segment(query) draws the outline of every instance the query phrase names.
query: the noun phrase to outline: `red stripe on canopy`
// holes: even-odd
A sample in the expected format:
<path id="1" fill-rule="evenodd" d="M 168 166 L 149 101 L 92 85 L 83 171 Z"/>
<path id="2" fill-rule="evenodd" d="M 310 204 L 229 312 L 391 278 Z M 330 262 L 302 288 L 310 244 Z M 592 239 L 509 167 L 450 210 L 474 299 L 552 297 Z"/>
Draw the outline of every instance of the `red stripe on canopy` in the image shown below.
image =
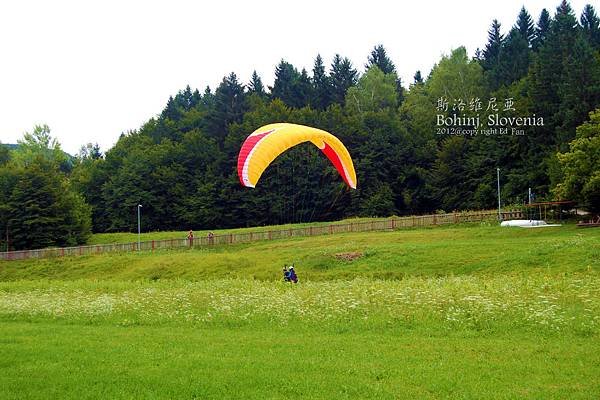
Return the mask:
<path id="1" fill-rule="evenodd" d="M 266 132 L 255 135 L 252 135 L 246 138 L 240 150 L 238 157 L 238 162 L 237 166 L 238 174 L 241 184 L 245 186 L 243 179 L 243 168 L 246 160 L 254 148 L 260 140 L 269 134 L 275 131 L 275 128 Z"/>
<path id="2" fill-rule="evenodd" d="M 333 164 L 345 182 L 348 186 L 353 187 L 348 181 L 345 170 L 339 157 L 332 147 L 325 143 L 325 147 L 321 150 Z"/>

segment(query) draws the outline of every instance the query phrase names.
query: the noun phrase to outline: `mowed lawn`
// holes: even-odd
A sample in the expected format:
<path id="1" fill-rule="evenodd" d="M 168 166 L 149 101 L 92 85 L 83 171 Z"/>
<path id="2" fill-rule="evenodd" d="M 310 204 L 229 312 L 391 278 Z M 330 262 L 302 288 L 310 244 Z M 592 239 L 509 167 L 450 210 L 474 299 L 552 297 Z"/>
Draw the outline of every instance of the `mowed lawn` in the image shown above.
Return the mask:
<path id="1" fill-rule="evenodd" d="M 514 334 L 508 335 L 442 334 L 414 332 L 339 332 L 285 327 L 261 328 L 202 328 L 186 326 L 147 326 L 83 325 L 55 322 L 15 322 L 2 324 L 0 394 L 2 399 L 125 399 L 129 398 L 202 399 L 378 399 L 414 398 L 425 399 L 447 398 L 456 399 L 482 398 L 489 399 L 596 399 L 600 393 L 600 359 L 597 340 L 559 336 L 542 338 L 536 335 Z"/>
<path id="2" fill-rule="evenodd" d="M 488 226 L 473 225 L 303 238 L 229 246 L 0 263 L 0 399 L 44 399 L 51 398 L 106 399 L 153 398 L 318 399 L 472 398 L 499 399 L 600 399 L 600 230 L 567 227 L 535 229 L 504 229 Z M 301 281 L 297 286 L 280 282 L 281 266 L 295 261 Z"/>

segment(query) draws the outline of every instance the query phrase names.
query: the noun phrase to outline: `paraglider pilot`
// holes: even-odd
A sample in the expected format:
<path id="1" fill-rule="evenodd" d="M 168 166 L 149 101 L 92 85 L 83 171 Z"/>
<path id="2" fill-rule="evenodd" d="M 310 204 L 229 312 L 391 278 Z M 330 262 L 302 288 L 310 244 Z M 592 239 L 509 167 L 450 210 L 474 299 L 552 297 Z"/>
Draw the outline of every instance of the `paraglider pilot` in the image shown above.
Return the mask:
<path id="1" fill-rule="evenodd" d="M 289 269 L 289 280 L 294 283 L 296 283 L 298 282 L 298 278 L 294 269 L 294 268 L 293 264 Z"/>
<path id="2" fill-rule="evenodd" d="M 287 267 L 287 266 L 284 265 L 283 270 L 283 278 L 284 282 L 291 282 L 296 283 L 298 282 L 298 278 L 294 269 L 293 265 L 289 267 L 289 271 Z"/>

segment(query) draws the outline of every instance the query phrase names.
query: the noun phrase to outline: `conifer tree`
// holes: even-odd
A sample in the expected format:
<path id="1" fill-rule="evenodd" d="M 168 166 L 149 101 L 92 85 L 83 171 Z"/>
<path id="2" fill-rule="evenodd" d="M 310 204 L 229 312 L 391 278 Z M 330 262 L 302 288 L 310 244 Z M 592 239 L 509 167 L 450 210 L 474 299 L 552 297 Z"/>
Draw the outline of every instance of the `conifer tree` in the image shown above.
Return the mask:
<path id="1" fill-rule="evenodd" d="M 417 70 L 414 76 L 414 84 L 421 84 L 423 83 L 423 79 L 420 70 Z"/>
<path id="2" fill-rule="evenodd" d="M 184 90 L 184 91 L 179 93 L 176 97 L 179 101 L 183 109 L 187 111 L 191 109 L 193 106 L 193 93 L 189 85 L 189 83 Z"/>
<path id="3" fill-rule="evenodd" d="M 385 74 L 396 74 L 396 93 L 398 104 L 402 103 L 404 96 L 404 91 L 401 80 L 397 75 L 395 65 L 388 56 L 386 50 L 381 44 L 374 47 L 369 56 L 367 64 L 365 66 L 366 70 L 369 70 L 372 66 L 376 66 Z"/>
<path id="4" fill-rule="evenodd" d="M 348 88 L 356 85 L 358 78 L 358 72 L 354 69 L 350 60 L 346 57 L 342 58 L 339 54 L 336 54 L 332 63 L 330 75 L 331 79 L 333 99 L 334 102 L 343 105 L 345 104 L 345 97 Z"/>
<path id="5" fill-rule="evenodd" d="M 201 100 L 201 95 L 197 88 L 196 88 L 192 94 L 191 101 L 191 108 L 196 107 L 200 104 Z"/>
<path id="6" fill-rule="evenodd" d="M 275 79 L 273 87 L 271 89 L 271 97 L 274 99 L 278 98 L 290 107 L 301 107 L 300 101 L 298 99 L 298 89 L 296 87 L 300 79 L 300 74 L 293 65 L 283 60 L 280 61 L 275 70 Z"/>
<path id="7" fill-rule="evenodd" d="M 391 60 L 387 55 L 385 48 L 381 44 L 374 47 L 369 56 L 368 61 L 365 66 L 366 70 L 370 69 L 374 64 L 385 74 L 395 73 L 396 71 L 395 66 Z"/>
<path id="8" fill-rule="evenodd" d="M 500 33 L 501 25 L 495 18 L 488 33 L 488 42 L 484 48 L 483 55 L 482 66 L 486 72 L 491 88 L 495 89 L 499 87 L 501 80 L 500 63 L 501 51 L 504 39 L 504 36 Z"/>
<path id="9" fill-rule="evenodd" d="M 301 108 L 310 105 L 310 101 L 313 97 L 313 85 L 308 73 L 305 68 L 303 68 L 297 80 L 294 84 L 294 106 L 297 108 Z"/>
<path id="10" fill-rule="evenodd" d="M 311 101 L 311 106 L 318 110 L 323 110 L 331 104 L 332 91 L 330 79 L 327 75 L 323 61 L 320 55 L 316 56 L 314 64 L 312 72 L 313 72 L 312 82 L 313 88 L 313 97 Z"/>
<path id="11" fill-rule="evenodd" d="M 206 110 L 211 110 L 214 105 L 214 95 L 212 92 L 211 88 L 207 85 L 206 87 L 203 94 L 201 98 L 201 102 L 200 103 L 202 107 Z"/>
<path id="12" fill-rule="evenodd" d="M 529 57 L 529 44 L 527 38 L 523 35 L 518 27 L 514 27 L 503 42 L 499 60 L 498 73 L 499 83 L 507 86 L 526 75 L 528 71 L 530 58 Z"/>
<path id="13" fill-rule="evenodd" d="M 588 112 L 600 106 L 600 62 L 589 42 L 578 32 L 569 54 L 566 58 L 562 78 L 557 87 L 561 102 L 559 109 L 560 125 L 556 131 L 557 141 L 562 151 L 566 149 L 568 143 L 574 136 L 576 127 L 584 121 Z"/>
<path id="14" fill-rule="evenodd" d="M 544 8 L 541 12 L 537 25 L 535 29 L 535 37 L 533 41 L 533 46 L 534 50 L 539 49 L 545 42 L 550 29 L 551 21 L 550 15 L 548 11 Z"/>
<path id="15" fill-rule="evenodd" d="M 236 74 L 232 72 L 228 76 L 224 78 L 217 88 L 214 95 L 214 101 L 213 106 L 208 115 L 208 123 L 207 127 L 210 134 L 218 139 L 218 141 L 221 145 L 228 132 L 228 125 L 235 122 L 241 122 L 245 108 L 245 91 L 243 86 L 238 82 Z"/>
<path id="16" fill-rule="evenodd" d="M 585 7 L 582 13 L 580 20 L 582 28 L 584 35 L 594 49 L 600 50 L 600 20 L 595 11 L 594 7 L 588 4 Z"/>
<path id="17" fill-rule="evenodd" d="M 531 17 L 525 8 L 526 7 L 522 7 L 518 16 L 517 20 L 516 27 L 522 36 L 527 42 L 528 46 L 531 46 L 534 39 L 536 33 L 533 21 Z"/>
<path id="18" fill-rule="evenodd" d="M 169 96 L 169 98 L 166 105 L 161 114 L 161 119 L 169 119 L 174 121 L 178 121 L 181 117 L 181 112 L 177 105 L 173 96 Z"/>
<path id="19" fill-rule="evenodd" d="M 252 75 L 251 80 L 248 86 L 248 92 L 256 94 L 262 97 L 266 96 L 266 94 L 264 86 L 261 79 L 257 73 L 255 69 Z"/>

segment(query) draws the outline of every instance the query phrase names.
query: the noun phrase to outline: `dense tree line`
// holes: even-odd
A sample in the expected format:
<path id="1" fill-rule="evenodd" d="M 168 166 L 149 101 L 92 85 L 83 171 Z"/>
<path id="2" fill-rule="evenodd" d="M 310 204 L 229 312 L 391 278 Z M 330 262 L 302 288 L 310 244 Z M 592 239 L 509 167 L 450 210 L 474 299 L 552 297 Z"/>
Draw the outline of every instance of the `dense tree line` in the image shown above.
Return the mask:
<path id="1" fill-rule="evenodd" d="M 79 192 L 74 189 L 69 175 L 74 167 L 70 157 L 62 151 L 59 144 L 51 138 L 49 128 L 45 125 L 35 127 L 31 133 L 26 133 L 16 150 L 9 152 L 6 146 L 0 146 L 0 226 L 2 230 L 0 244 L 0 249 L 30 249 L 57 246 L 72 246 L 85 243 L 91 232 L 91 218 L 90 207 Z"/>
<path id="2" fill-rule="evenodd" d="M 122 135 L 114 147 L 103 154 L 94 146 L 83 147 L 73 167 L 59 164 L 50 169 L 73 192 L 75 208 L 85 210 L 78 193 L 89 206 L 94 232 L 136 230 L 136 204 L 143 204 L 142 225 L 144 230 L 232 227 L 337 219 L 350 216 L 380 216 L 495 207 L 496 167 L 501 168 L 503 203 L 523 203 L 530 186 L 539 198 L 573 198 L 593 209 L 598 195 L 598 164 L 593 164 L 584 172 L 570 164 L 580 156 L 569 156 L 596 132 L 598 113 L 576 134 L 576 128 L 590 118 L 588 114 L 600 106 L 600 21 L 592 5 L 585 7 L 578 21 L 568 2 L 563 1 L 553 15 L 544 9 L 536 22 L 523 7 L 513 27 L 504 31 L 498 21 L 492 21 L 485 47 L 471 59 L 462 46 L 442 58 L 425 78 L 416 70 L 414 81 L 405 88 L 398 76 L 396 67 L 382 45 L 374 47 L 361 74 L 348 58 L 336 54 L 329 67 L 318 54 L 311 71 L 301 70 L 283 59 L 276 67 L 273 87 L 266 87 L 255 71 L 245 85 L 234 72 L 227 75 L 215 89 L 193 90 L 188 86 L 169 99 L 163 111 L 137 130 Z M 348 190 L 326 158 L 311 144 L 300 145 L 277 158 L 265 173 L 256 189 L 242 188 L 237 177 L 237 153 L 246 136 L 260 126 L 275 122 L 292 122 L 318 127 L 333 133 L 346 144 L 354 160 L 358 178 L 358 190 Z M 543 118 L 543 125 L 525 127 L 525 135 L 481 135 L 475 136 L 440 134 L 438 117 L 474 118 L 532 116 Z M 17 185 L 12 186 L 13 200 L 0 199 L 3 207 L 18 200 Z M 0 152 L 0 162 L 6 164 L 10 156 Z M 573 178 L 572 174 L 583 174 L 589 178 Z M 20 216 L 12 213 L 11 226 Z"/>

